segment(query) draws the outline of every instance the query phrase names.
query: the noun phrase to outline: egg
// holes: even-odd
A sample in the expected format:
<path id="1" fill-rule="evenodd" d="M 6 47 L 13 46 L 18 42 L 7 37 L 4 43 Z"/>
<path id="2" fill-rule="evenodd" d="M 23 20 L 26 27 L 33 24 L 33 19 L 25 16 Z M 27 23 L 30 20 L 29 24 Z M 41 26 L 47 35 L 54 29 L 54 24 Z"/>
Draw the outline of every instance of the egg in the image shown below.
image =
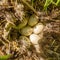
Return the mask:
<path id="1" fill-rule="evenodd" d="M 21 32 L 20 30 L 21 35 L 28 36 L 32 34 L 33 30 L 30 26 L 25 26 L 25 27 L 21 29 Z"/>
<path id="2" fill-rule="evenodd" d="M 41 23 L 39 23 L 34 27 L 33 32 L 36 34 L 38 34 L 42 32 L 44 27 L 45 26 Z"/>
<path id="3" fill-rule="evenodd" d="M 27 19 L 24 18 L 21 22 L 17 27 L 17 29 L 21 29 L 27 25 Z"/>
<path id="4" fill-rule="evenodd" d="M 28 23 L 29 26 L 35 26 L 38 22 L 39 21 L 37 16 L 36 15 L 32 15 L 29 20 Z"/>
<path id="5" fill-rule="evenodd" d="M 29 40 L 33 43 L 31 44 L 38 44 L 38 42 L 40 38 L 39 36 L 35 34 L 31 34 L 29 38 L 31 39 Z"/>
<path id="6" fill-rule="evenodd" d="M 19 38 L 21 44 L 22 42 L 22 45 L 29 47 L 30 45 L 30 41 L 28 37 L 24 36 L 20 36 Z"/>

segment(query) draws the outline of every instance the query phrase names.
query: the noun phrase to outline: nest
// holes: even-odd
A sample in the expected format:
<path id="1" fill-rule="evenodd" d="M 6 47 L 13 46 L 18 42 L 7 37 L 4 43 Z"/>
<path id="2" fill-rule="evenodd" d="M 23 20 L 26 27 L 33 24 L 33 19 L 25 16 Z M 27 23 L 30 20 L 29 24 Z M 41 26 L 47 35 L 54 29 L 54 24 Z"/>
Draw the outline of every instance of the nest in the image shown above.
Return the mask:
<path id="1" fill-rule="evenodd" d="M 41 3 L 40 2 L 39 4 L 40 0 L 34 1 L 36 3 L 34 3 L 29 0 L 26 1 L 22 0 L 23 1 L 19 0 L 15 0 L 17 1 L 11 0 L 1 0 L 0 3 L 0 53 L 1 51 L 0 55 L 6 55 L 11 54 L 12 56 L 8 59 L 11 60 L 41 60 L 39 59 L 43 60 L 41 59 L 48 60 L 60 60 L 60 11 L 58 6 L 58 8 L 54 6 L 52 7 L 51 6 L 51 10 L 49 7 L 47 13 L 41 10 L 43 10 L 42 8 L 44 4 L 44 2 L 46 1 L 42 0 Z M 25 40 L 20 40 L 23 38 L 19 39 L 20 35 L 21 36 L 20 32 L 20 28 L 18 27 L 17 29 L 16 25 L 17 27 L 20 23 L 21 24 L 21 22 L 25 24 L 26 25 L 22 25 L 24 27 L 29 24 L 26 23 L 28 22 L 23 19 L 27 18 L 25 19 L 28 20 L 33 14 L 37 16 L 38 16 L 39 21 L 38 22 L 42 23 L 44 25 L 43 36 L 42 40 L 40 42 L 39 40 L 39 45 L 41 53 L 37 53 L 35 48 L 33 44 L 27 39 L 27 41 Z M 8 32 L 6 32 L 6 28 L 5 28 L 8 24 L 8 23 L 10 24 L 7 29 Z M 52 8 L 54 7 L 54 9 L 52 9 Z M 32 28 L 34 27 L 33 25 Z M 33 6 L 30 6 L 31 5 Z M 24 35 L 24 32 L 23 33 Z M 28 37 L 29 39 L 29 36 Z"/>

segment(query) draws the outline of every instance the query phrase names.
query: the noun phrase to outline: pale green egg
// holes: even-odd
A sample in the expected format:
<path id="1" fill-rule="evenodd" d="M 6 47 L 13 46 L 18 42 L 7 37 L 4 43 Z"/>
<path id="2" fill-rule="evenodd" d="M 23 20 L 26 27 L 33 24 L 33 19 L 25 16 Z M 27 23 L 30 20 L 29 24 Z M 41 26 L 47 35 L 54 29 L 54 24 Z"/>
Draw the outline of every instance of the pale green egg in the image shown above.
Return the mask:
<path id="1" fill-rule="evenodd" d="M 27 27 L 22 28 L 20 32 L 22 34 L 20 35 L 28 36 L 32 34 L 33 30 L 30 26 L 25 26 Z"/>
<path id="2" fill-rule="evenodd" d="M 39 21 L 37 16 L 36 15 L 32 15 L 29 20 L 28 23 L 29 26 L 33 26 L 37 24 L 38 22 Z"/>
<path id="3" fill-rule="evenodd" d="M 21 22 L 17 27 L 19 29 L 20 29 L 26 26 L 28 21 L 28 20 L 24 18 Z"/>
<path id="4" fill-rule="evenodd" d="M 20 36 L 19 39 L 21 41 L 22 45 L 26 46 L 30 46 L 31 44 L 31 43 L 28 37 L 24 36 Z"/>

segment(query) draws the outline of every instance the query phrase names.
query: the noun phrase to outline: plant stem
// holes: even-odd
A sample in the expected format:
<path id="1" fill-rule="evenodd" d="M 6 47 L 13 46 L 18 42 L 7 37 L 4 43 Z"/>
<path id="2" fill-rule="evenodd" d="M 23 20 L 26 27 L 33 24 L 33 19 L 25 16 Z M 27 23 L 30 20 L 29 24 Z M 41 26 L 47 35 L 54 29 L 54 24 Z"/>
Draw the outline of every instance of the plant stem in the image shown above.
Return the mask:
<path id="1" fill-rule="evenodd" d="M 25 4 L 37 15 L 37 13 L 35 9 L 31 6 L 24 0 L 21 1 Z"/>

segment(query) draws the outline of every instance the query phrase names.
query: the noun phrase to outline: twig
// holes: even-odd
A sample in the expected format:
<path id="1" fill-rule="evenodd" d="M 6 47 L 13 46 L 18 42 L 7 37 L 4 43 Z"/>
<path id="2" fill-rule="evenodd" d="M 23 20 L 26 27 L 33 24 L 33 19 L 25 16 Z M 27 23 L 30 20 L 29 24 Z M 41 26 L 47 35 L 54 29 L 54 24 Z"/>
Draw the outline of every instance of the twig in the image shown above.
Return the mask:
<path id="1" fill-rule="evenodd" d="M 0 38 L 0 40 L 6 47 L 6 43 L 2 40 Z"/>
<path id="2" fill-rule="evenodd" d="M 8 8 L 13 8 L 14 6 L 2 5 L 0 5 L 0 7 L 3 7 L 3 9 Z M 1 10 L 1 9 L 0 8 L 0 10 Z"/>
<path id="3" fill-rule="evenodd" d="M 0 54 L 3 55 L 4 55 L 2 51 L 0 49 Z"/>
<path id="4" fill-rule="evenodd" d="M 24 0 L 21 1 L 28 6 L 36 15 L 38 15 L 35 9 Z"/>
<path id="5" fill-rule="evenodd" d="M 60 56 L 60 54 L 54 51 L 47 49 L 46 49 L 48 53 L 53 53 L 59 56 Z"/>
<path id="6" fill-rule="evenodd" d="M 0 27 L 2 24 L 3 23 L 7 21 L 4 20 L 0 23 Z"/>

